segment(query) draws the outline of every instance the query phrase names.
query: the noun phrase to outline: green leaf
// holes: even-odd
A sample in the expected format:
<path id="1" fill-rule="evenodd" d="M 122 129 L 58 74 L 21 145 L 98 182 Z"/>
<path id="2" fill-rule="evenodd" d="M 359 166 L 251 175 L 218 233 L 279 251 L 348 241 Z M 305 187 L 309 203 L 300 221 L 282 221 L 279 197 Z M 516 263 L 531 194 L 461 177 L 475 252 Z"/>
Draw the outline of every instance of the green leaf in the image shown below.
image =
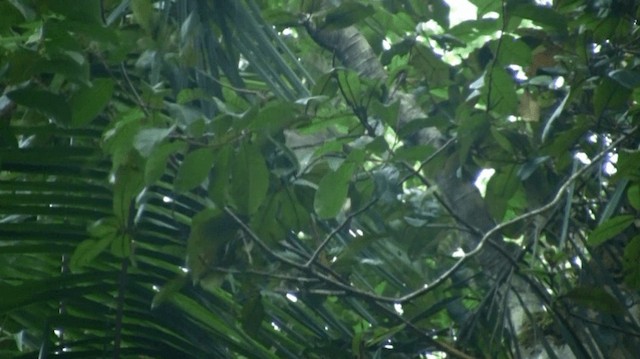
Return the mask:
<path id="1" fill-rule="evenodd" d="M 174 129 L 173 125 L 172 127 L 168 128 L 150 128 L 144 129 L 137 133 L 134 139 L 133 147 L 145 158 L 149 157 L 153 152 L 155 147 L 160 143 L 168 136 L 169 136 Z"/>
<path id="2" fill-rule="evenodd" d="M 235 157 L 231 162 L 231 170 L 232 180 L 230 184 L 229 194 L 238 211 L 242 214 L 251 214 L 255 213 L 266 197 L 269 185 L 269 172 L 263 157 L 254 144 L 243 143 Z"/>
<path id="3" fill-rule="evenodd" d="M 588 244 L 592 246 L 597 246 L 602 244 L 608 240 L 612 238 L 623 231 L 634 222 L 634 216 L 630 215 L 619 215 L 621 216 L 614 217 L 606 221 L 597 227 L 590 235 L 588 239 Z"/>
<path id="4" fill-rule="evenodd" d="M 461 119 L 459 129 L 458 140 L 460 144 L 459 154 L 460 162 L 465 164 L 471 150 L 477 141 L 483 140 L 490 130 L 490 117 L 484 112 L 473 112 L 473 113 Z"/>
<path id="5" fill-rule="evenodd" d="M 76 21 L 83 22 L 97 26 L 102 26 L 102 0 L 53 0 L 47 2 L 47 6 L 56 13 L 63 15 L 66 19 Z"/>
<path id="6" fill-rule="evenodd" d="M 596 117 L 599 116 L 607 109 L 618 109 L 626 106 L 629 97 L 631 92 L 628 88 L 624 87 L 617 82 L 607 77 L 603 77 L 601 82 L 594 91 L 593 98 L 593 104 Z"/>
<path id="7" fill-rule="evenodd" d="M 509 115 L 515 113 L 518 103 L 518 99 L 513 78 L 503 69 L 499 66 L 495 66 L 487 74 L 485 78 L 485 84 L 489 84 L 483 87 L 483 94 L 485 97 L 487 105 L 490 110 L 502 115 Z"/>
<path id="8" fill-rule="evenodd" d="M 365 5 L 359 2 L 349 0 L 345 1 L 342 1 L 338 7 L 333 9 L 326 15 L 322 30 L 336 30 L 348 27 L 374 14 L 375 12 L 373 6 L 369 5 Z"/>
<path id="9" fill-rule="evenodd" d="M 213 151 L 209 148 L 202 148 L 191 152 L 186 155 L 179 169 L 174 182 L 174 189 L 178 192 L 184 192 L 192 189 L 201 184 L 206 178 L 213 165 L 214 157 Z"/>
<path id="10" fill-rule="evenodd" d="M 210 175 L 208 193 L 209 197 L 220 207 L 225 206 L 227 201 L 227 195 L 230 177 L 230 160 L 233 149 L 229 146 L 224 147 L 215 155 L 214 166 Z"/>
<path id="11" fill-rule="evenodd" d="M 153 184 L 160 179 L 165 172 L 167 160 L 172 154 L 186 150 L 187 144 L 181 141 L 160 144 L 150 155 L 145 164 L 144 182 L 146 186 L 152 185 Z"/>
<path id="12" fill-rule="evenodd" d="M 87 230 L 92 238 L 82 241 L 76 248 L 70 259 L 70 269 L 74 272 L 89 264 L 113 242 L 117 237 L 121 231 L 118 221 L 115 217 L 101 219 L 91 224 Z"/>
<path id="13" fill-rule="evenodd" d="M 262 108 L 251 117 L 249 124 L 249 128 L 255 131 L 260 131 L 266 134 L 276 134 L 281 132 L 285 128 L 290 128 L 291 124 L 296 120 L 296 107 L 292 103 L 281 101 L 275 101 Z"/>
<path id="14" fill-rule="evenodd" d="M 466 42 L 471 42 L 482 36 L 490 36 L 500 30 L 501 24 L 494 19 L 480 19 L 476 20 L 469 20 L 459 23 L 447 31 L 449 35 Z"/>
<path id="15" fill-rule="evenodd" d="M 126 165 L 118 168 L 115 175 L 114 197 L 113 204 L 113 210 L 116 218 L 122 223 L 128 224 L 130 221 L 131 210 L 134 209 L 134 200 L 143 188 L 143 175 L 139 167 L 131 165 Z"/>
<path id="16" fill-rule="evenodd" d="M 7 96 L 12 100 L 18 104 L 40 112 L 52 118 L 59 123 L 67 125 L 71 123 L 71 110 L 65 98 L 62 96 L 49 91 L 30 88 L 25 88 L 8 92 Z"/>
<path id="17" fill-rule="evenodd" d="M 423 73 L 426 81 L 428 81 L 430 87 L 434 88 L 446 85 L 450 82 L 450 65 L 443 61 L 441 57 L 437 55 L 428 47 L 421 45 L 417 45 L 412 49 L 413 53 L 411 57 L 410 64 L 416 67 L 416 69 Z"/>
<path id="18" fill-rule="evenodd" d="M 616 81 L 621 85 L 628 89 L 632 90 L 640 86 L 640 73 L 633 71 L 626 70 L 622 69 L 612 71 L 607 75 L 611 78 Z"/>
<path id="19" fill-rule="evenodd" d="M 625 283 L 632 289 L 640 289 L 640 235 L 635 235 L 625 247 L 623 257 L 623 270 Z"/>
<path id="20" fill-rule="evenodd" d="M 116 235 L 119 231 L 119 226 L 118 221 L 114 216 L 109 218 L 103 218 L 93 223 L 88 227 L 87 231 L 92 238 L 100 239 L 105 237 L 112 236 Z"/>
<path id="21" fill-rule="evenodd" d="M 92 81 L 92 86 L 87 88 L 80 89 L 74 93 L 70 100 L 72 114 L 71 119 L 71 124 L 77 126 L 86 125 L 102 112 L 110 100 L 112 96 L 114 88 L 114 82 L 110 79 L 96 79 Z"/>
<path id="22" fill-rule="evenodd" d="M 502 9 L 502 0 L 470 0 L 471 3 L 477 6 L 478 17 L 483 17 L 481 16 L 490 12 L 495 12 L 500 13 Z"/>
<path id="23" fill-rule="evenodd" d="M 110 250 L 113 255 L 120 258 L 125 258 L 130 256 L 131 252 L 131 247 L 133 239 L 130 235 L 125 233 L 121 233 L 114 238 L 111 242 L 111 246 Z"/>
<path id="24" fill-rule="evenodd" d="M 93 262 L 97 256 L 107 248 L 117 236 L 114 232 L 112 235 L 103 236 L 100 240 L 92 239 L 87 239 L 78 244 L 71 257 L 69 265 L 72 272 L 76 272 L 85 266 Z"/>
<path id="25" fill-rule="evenodd" d="M 508 10 L 510 15 L 531 20 L 539 25 L 547 26 L 561 33 L 566 32 L 567 26 L 567 22 L 564 17 L 550 7 L 526 3 L 524 4 L 519 4 Z"/>
<path id="26" fill-rule="evenodd" d="M 184 287 L 187 282 L 187 276 L 180 274 L 163 285 L 160 289 L 154 296 L 151 305 L 151 309 L 155 309 L 169 300 Z"/>
<path id="27" fill-rule="evenodd" d="M 498 43 L 501 41 L 500 50 L 497 54 L 497 59 L 498 63 L 504 66 L 514 64 L 526 67 L 531 64 L 532 54 L 531 48 L 521 39 L 514 38 L 514 37 L 505 35 L 500 39 L 492 42 L 492 49 L 495 54 L 498 49 Z"/>
<path id="28" fill-rule="evenodd" d="M 36 17 L 36 13 L 29 2 L 20 0 L 16 1 L 15 0 L 13 1 L 9 1 L 8 0 L 7 5 L 13 5 L 22 15 L 26 20 L 31 21 Z"/>
<path id="29" fill-rule="evenodd" d="M 187 243 L 186 265 L 192 278 L 194 283 L 197 283 L 207 271 L 210 266 L 215 265 L 218 260 L 220 249 L 234 237 L 237 227 L 233 219 L 228 216 L 223 214 L 219 209 L 208 208 L 200 212 L 193 217 L 191 225 L 191 229 Z"/>
<path id="30" fill-rule="evenodd" d="M 580 286 L 572 289 L 563 296 L 568 299 L 577 304 L 596 311 L 608 314 L 619 315 L 625 312 L 624 306 L 619 301 L 603 288 L 599 287 L 592 287 Z"/>
<path id="31" fill-rule="evenodd" d="M 548 156 L 543 156 L 539 157 L 535 157 L 530 159 L 523 164 L 519 169 L 517 174 L 519 178 L 523 181 L 527 180 L 540 166 L 542 164 L 548 161 L 551 158 Z"/>
<path id="32" fill-rule="evenodd" d="M 333 218 L 338 214 L 344 205 L 347 198 L 350 180 L 356 168 L 355 164 L 346 161 L 335 171 L 329 173 L 323 177 L 318 186 L 314 200 L 314 209 L 320 218 Z"/>
<path id="33" fill-rule="evenodd" d="M 132 0 L 130 5 L 135 19 L 142 28 L 150 35 L 153 31 L 153 12 L 154 12 L 152 4 L 150 0 Z"/>
<path id="34" fill-rule="evenodd" d="M 242 329 L 248 334 L 255 337 L 257 333 L 260 328 L 262 323 L 264 319 L 265 313 L 261 295 L 257 294 L 250 297 L 248 301 L 242 306 L 241 315 L 241 321 Z"/>
<path id="35" fill-rule="evenodd" d="M 507 205 L 509 201 L 514 195 L 520 187 L 521 181 L 517 174 L 518 172 L 515 167 L 512 165 L 501 169 L 493 175 L 487 184 L 485 197 L 487 205 L 491 214 L 496 220 L 501 221 L 506 213 Z"/>
<path id="36" fill-rule="evenodd" d="M 640 211 L 640 184 L 635 184 L 631 185 L 627 190 L 627 197 L 629 202 L 633 208 Z"/>

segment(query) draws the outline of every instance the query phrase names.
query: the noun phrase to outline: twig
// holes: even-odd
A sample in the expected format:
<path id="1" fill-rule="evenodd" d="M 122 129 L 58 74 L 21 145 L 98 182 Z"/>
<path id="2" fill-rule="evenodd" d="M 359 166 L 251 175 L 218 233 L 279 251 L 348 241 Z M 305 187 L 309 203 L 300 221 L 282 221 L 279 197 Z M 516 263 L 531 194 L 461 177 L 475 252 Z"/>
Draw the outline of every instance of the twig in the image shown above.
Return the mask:
<path id="1" fill-rule="evenodd" d="M 367 210 L 374 204 L 377 202 L 378 198 L 374 198 L 373 200 L 368 203 L 360 209 L 352 213 L 338 226 L 331 231 L 316 249 L 314 252 L 305 264 L 305 267 L 310 267 L 317 258 L 320 253 L 333 237 L 341 230 L 347 225 L 351 222 L 351 219 Z"/>
<path id="2" fill-rule="evenodd" d="M 433 290 L 442 284 L 468 260 L 479 253 L 492 237 L 504 228 L 542 213 L 556 206 L 564 196 L 569 186 L 594 166 L 603 157 L 622 142 L 636 132 L 639 128 L 635 127 L 595 156 L 590 164 L 582 168 L 567 179 L 559 189 L 553 199 L 546 204 L 534 210 L 530 211 L 508 221 L 500 223 L 484 234 L 476 246 L 462 257 L 447 270 L 436 279 L 420 288 L 400 297 L 391 297 L 378 295 L 367 291 L 358 289 L 335 278 L 317 271 L 313 268 L 291 260 L 276 253 L 236 215 L 226 206 L 224 211 L 231 216 L 263 250 L 273 257 L 282 262 L 313 275 L 331 285 L 344 290 L 356 296 L 373 300 L 378 302 L 395 303 L 405 303 Z"/>
<path id="3" fill-rule="evenodd" d="M 420 163 L 419 169 L 413 169 L 411 165 L 407 163 L 403 164 L 412 172 L 403 177 L 400 181 L 401 185 L 403 183 L 413 176 L 419 173 L 425 165 L 432 161 L 436 157 L 451 145 L 455 142 L 455 138 L 451 138 L 444 144 L 428 157 Z"/>
<path id="4" fill-rule="evenodd" d="M 496 49 L 496 53 L 491 65 L 489 73 L 487 75 L 488 79 L 487 84 L 487 105 L 486 112 L 488 113 L 491 109 L 492 81 L 493 83 L 493 72 L 495 69 L 498 58 L 502 45 L 504 37 L 505 32 L 508 24 L 508 19 L 506 19 L 506 0 L 502 0 L 501 4 L 502 6 L 502 14 L 501 18 L 502 22 L 502 26 L 500 31 L 500 35 Z"/>
<path id="5" fill-rule="evenodd" d="M 302 264 L 295 261 L 289 259 L 274 252 L 249 226 L 232 211 L 229 207 L 225 207 L 224 212 L 231 216 L 238 225 L 267 253 L 279 261 L 301 270 L 306 270 L 307 268 Z"/>
<path id="6" fill-rule="evenodd" d="M 120 68 L 122 72 L 124 78 L 129 88 L 133 94 L 144 113 L 148 116 L 150 115 L 148 108 L 146 104 L 141 97 L 128 75 L 124 62 L 120 64 Z"/>
<path id="7" fill-rule="evenodd" d="M 614 142 L 608 147 L 595 156 L 590 164 L 582 168 L 567 179 L 557 192 L 553 199 L 545 205 L 507 221 L 497 225 L 487 232 L 473 249 L 462 257 L 451 267 L 436 279 L 422 288 L 401 297 L 396 300 L 399 302 L 404 302 L 415 298 L 432 290 L 441 284 L 447 279 L 465 262 L 470 258 L 479 253 L 482 248 L 489 240 L 493 236 L 503 229 L 514 224 L 547 211 L 558 204 L 571 184 L 589 170 L 603 157 L 637 130 L 635 126 L 631 131 Z"/>
<path id="8" fill-rule="evenodd" d="M 248 269 L 243 271 L 226 268 L 220 267 L 213 267 L 212 270 L 218 272 L 230 274 L 245 275 L 249 274 L 268 277 L 278 279 L 293 281 L 310 283 L 317 282 L 319 279 L 307 277 L 292 276 L 255 270 Z"/>

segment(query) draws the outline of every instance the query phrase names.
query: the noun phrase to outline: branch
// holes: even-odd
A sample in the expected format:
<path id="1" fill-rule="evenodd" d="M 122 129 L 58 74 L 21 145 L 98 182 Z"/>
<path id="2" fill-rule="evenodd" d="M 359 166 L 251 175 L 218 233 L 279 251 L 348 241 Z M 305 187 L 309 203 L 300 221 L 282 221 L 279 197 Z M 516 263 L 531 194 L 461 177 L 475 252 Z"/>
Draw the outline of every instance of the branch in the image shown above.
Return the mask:
<path id="1" fill-rule="evenodd" d="M 374 198 L 373 200 L 368 203 L 360 209 L 352 213 L 338 226 L 331 231 L 316 249 L 314 252 L 305 264 L 305 267 L 310 267 L 317 258 L 320 253 L 333 237 L 341 230 L 347 225 L 351 222 L 351 219 L 364 212 L 377 202 L 378 198 Z"/>
<path id="2" fill-rule="evenodd" d="M 552 200 L 545 205 L 507 221 L 500 223 L 484 234 L 476 246 L 462 257 L 446 271 L 433 281 L 414 291 L 399 297 L 391 297 L 374 294 L 368 291 L 358 289 L 335 278 L 317 271 L 312 267 L 291 260 L 276 253 L 236 215 L 228 207 L 224 209 L 248 234 L 260 247 L 273 257 L 282 262 L 313 275 L 326 283 L 359 297 L 370 299 L 378 302 L 395 303 L 405 303 L 433 290 L 444 282 L 467 261 L 479 253 L 485 245 L 490 242 L 490 238 L 497 234 L 504 228 L 552 209 L 560 202 L 570 185 L 597 164 L 598 160 L 602 158 L 614 148 L 637 131 L 638 127 L 634 128 L 595 156 L 590 164 L 577 171 L 564 182 Z M 361 211 L 369 206 L 365 206 Z M 330 237 L 324 241 L 329 241 Z"/>
<path id="3" fill-rule="evenodd" d="M 420 165 L 417 169 L 413 169 L 409 163 L 403 162 L 404 166 L 409 169 L 411 173 L 410 173 L 403 177 L 400 181 L 401 184 L 405 182 L 410 178 L 415 175 L 422 177 L 421 180 L 423 183 L 430 186 L 430 185 L 426 179 L 420 175 L 420 172 L 423 168 L 426 165 L 430 162 L 451 145 L 456 141 L 454 136 L 441 146 L 433 153 L 420 163 Z"/>
<path id="4" fill-rule="evenodd" d="M 294 282 L 298 282 L 309 283 L 318 282 L 318 279 L 314 278 L 307 277 L 293 276 L 281 274 L 255 270 L 250 269 L 242 270 L 237 270 L 221 267 L 214 267 L 210 269 L 217 272 L 230 274 L 243 275 L 254 275 L 290 281 Z"/>
<path id="5" fill-rule="evenodd" d="M 552 200 L 545 205 L 507 221 L 497 225 L 487 232 L 473 249 L 462 257 L 451 267 L 435 280 L 420 289 L 398 298 L 397 301 L 402 303 L 413 299 L 432 290 L 441 284 L 447 279 L 465 262 L 470 258 L 479 253 L 482 248 L 489 239 L 503 229 L 509 226 L 547 211 L 557 205 L 563 197 L 565 192 L 569 186 L 595 165 L 602 158 L 614 148 L 634 133 L 638 129 L 635 126 L 631 131 L 614 142 L 608 147 L 593 158 L 591 163 L 570 176 L 560 188 Z"/>

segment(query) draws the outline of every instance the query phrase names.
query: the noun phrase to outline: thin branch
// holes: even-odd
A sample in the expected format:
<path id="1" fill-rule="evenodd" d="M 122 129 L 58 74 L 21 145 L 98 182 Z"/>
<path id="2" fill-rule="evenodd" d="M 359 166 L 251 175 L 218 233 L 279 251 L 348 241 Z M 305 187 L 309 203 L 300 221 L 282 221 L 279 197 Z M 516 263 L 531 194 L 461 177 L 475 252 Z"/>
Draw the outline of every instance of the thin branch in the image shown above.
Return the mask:
<path id="1" fill-rule="evenodd" d="M 305 267 L 310 267 L 318 257 L 320 253 L 333 237 L 341 230 L 350 223 L 353 218 L 369 209 L 371 206 L 377 202 L 378 198 L 374 198 L 374 199 L 358 210 L 352 213 L 338 226 L 331 231 L 316 249 L 314 252 L 305 264 Z"/>
<path id="2" fill-rule="evenodd" d="M 210 269 L 217 272 L 230 274 L 245 275 L 252 275 L 263 276 L 276 279 L 287 280 L 297 282 L 309 283 L 318 282 L 317 278 L 294 276 L 280 274 L 248 269 L 243 271 L 220 267 L 214 267 Z"/>
<path id="3" fill-rule="evenodd" d="M 565 193 L 572 183 L 593 167 L 597 162 L 613 149 L 630 136 L 638 129 L 635 126 L 631 131 L 614 142 L 608 147 L 595 156 L 590 164 L 582 168 L 567 179 L 557 192 L 553 199 L 545 205 L 507 221 L 500 223 L 487 232 L 473 249 L 462 257 L 451 267 L 436 279 L 422 288 L 397 299 L 397 301 L 402 302 L 408 301 L 428 292 L 441 284 L 453 274 L 461 265 L 472 257 L 479 253 L 482 248 L 489 240 L 493 236 L 503 229 L 509 226 L 547 211 L 557 205 L 564 196 Z"/>
<path id="4" fill-rule="evenodd" d="M 373 300 L 378 302 L 395 303 L 403 303 L 412 300 L 433 290 L 442 284 L 467 261 L 479 253 L 485 245 L 490 242 L 490 238 L 497 234 L 504 228 L 552 209 L 560 202 L 570 185 L 592 168 L 603 157 L 622 142 L 636 132 L 639 128 L 635 127 L 595 156 L 590 164 L 582 168 L 567 179 L 559 189 L 553 199 L 543 206 L 497 225 L 484 234 L 476 246 L 462 257 L 447 270 L 436 279 L 420 288 L 400 297 L 391 297 L 378 295 L 367 291 L 358 289 L 333 277 L 319 272 L 310 267 L 291 260 L 276 253 L 236 215 L 227 206 L 224 211 L 231 216 L 263 250 L 273 257 L 282 262 L 309 273 L 331 285 L 344 290 L 356 296 Z"/>
<path id="5" fill-rule="evenodd" d="M 501 49 L 504 37 L 505 32 L 508 24 L 508 19 L 506 19 L 506 0 L 502 0 L 501 4 L 502 14 L 501 13 L 502 26 L 500 32 L 500 36 L 497 44 L 495 56 L 493 60 L 488 74 L 487 89 L 487 97 L 486 112 L 488 113 L 491 109 L 492 81 L 493 83 L 493 72 L 495 69 Z"/>
<path id="6" fill-rule="evenodd" d="M 150 115 L 148 108 L 135 87 L 132 82 L 128 75 L 124 62 L 120 64 L 120 68 L 122 72 L 124 78 L 130 90 L 133 94 L 144 113 L 148 116 Z"/>
<path id="7" fill-rule="evenodd" d="M 402 184 L 410 178 L 415 175 L 419 175 L 422 168 L 430 162 L 451 145 L 455 142 L 456 138 L 450 138 L 446 143 L 441 146 L 433 153 L 426 159 L 422 161 L 417 169 L 413 169 L 411 165 L 405 162 L 403 163 L 411 172 L 401 179 L 400 182 Z M 423 183 L 427 184 L 424 180 Z"/>
<path id="8" fill-rule="evenodd" d="M 582 316 L 572 312 L 570 312 L 569 315 L 585 322 L 589 323 L 612 330 L 617 332 L 636 337 L 640 337 L 640 333 L 636 331 L 627 330 L 621 327 L 614 325 L 609 324 L 599 321 Z"/>
<path id="9" fill-rule="evenodd" d="M 305 270 L 308 268 L 302 264 L 287 258 L 274 252 L 245 222 L 241 219 L 228 207 L 224 207 L 224 212 L 231 216 L 238 225 L 267 253 L 279 261 L 301 270 Z"/>

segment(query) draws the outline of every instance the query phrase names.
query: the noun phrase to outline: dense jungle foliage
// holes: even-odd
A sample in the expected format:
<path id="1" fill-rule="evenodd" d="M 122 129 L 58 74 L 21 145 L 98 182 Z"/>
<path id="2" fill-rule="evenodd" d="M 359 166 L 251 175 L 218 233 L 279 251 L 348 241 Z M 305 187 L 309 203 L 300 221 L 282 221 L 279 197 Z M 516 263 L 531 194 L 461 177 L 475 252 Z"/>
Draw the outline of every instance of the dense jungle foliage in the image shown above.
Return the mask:
<path id="1" fill-rule="evenodd" d="M 0 358 L 633 358 L 640 352 L 640 136 L 638 131 L 640 107 L 640 5 L 634 0 L 559 0 L 547 3 L 520 0 L 257 0 L 10 0 L 0 2 Z"/>

